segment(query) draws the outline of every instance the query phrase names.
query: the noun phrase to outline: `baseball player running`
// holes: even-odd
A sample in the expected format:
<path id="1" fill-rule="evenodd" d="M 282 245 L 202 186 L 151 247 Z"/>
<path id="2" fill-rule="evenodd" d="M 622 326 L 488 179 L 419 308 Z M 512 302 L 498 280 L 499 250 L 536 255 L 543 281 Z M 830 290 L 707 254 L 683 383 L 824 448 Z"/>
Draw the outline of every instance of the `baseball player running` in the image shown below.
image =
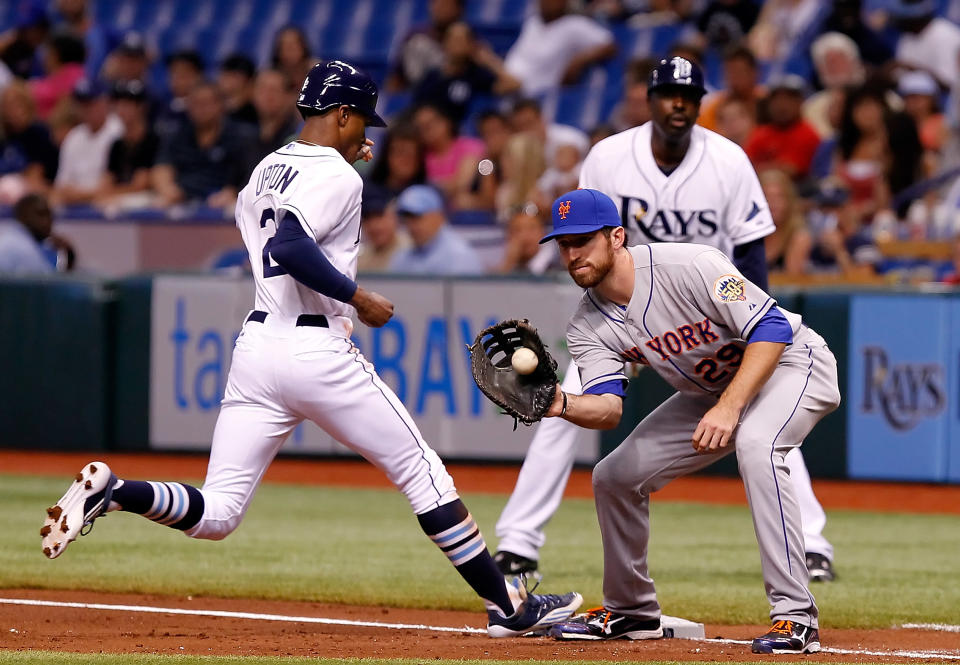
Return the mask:
<path id="1" fill-rule="evenodd" d="M 817 605 L 808 589 L 799 511 L 785 457 L 840 400 L 835 359 L 822 337 L 802 323 L 800 316 L 778 307 L 770 295 L 745 278 L 721 251 L 703 244 L 655 243 L 625 248 L 625 234 L 615 202 L 597 190 L 583 189 L 564 194 L 552 205 L 553 230 L 540 241 L 556 240 L 560 255 L 573 280 L 586 291 L 567 329 L 567 342 L 582 378 L 583 395 L 566 394 L 559 386 L 548 414 L 586 428 L 614 428 L 621 418 L 628 360 L 648 365 L 678 391 L 641 421 L 625 441 L 593 469 L 593 487 L 604 552 L 603 607 L 550 628 L 550 634 L 560 639 L 649 639 L 661 637 L 660 609 L 647 564 L 649 533 L 649 496 L 673 479 L 699 470 L 734 450 L 753 519 L 773 627 L 751 643 L 755 653 L 807 653 L 820 651 Z"/>
<path id="2" fill-rule="evenodd" d="M 233 354 L 225 395 L 214 433 L 206 480 L 201 490 L 181 483 L 120 480 L 100 461 L 86 465 L 68 491 L 50 510 L 41 532 L 43 553 L 52 559 L 60 555 L 85 527 L 110 510 L 133 512 L 197 538 L 223 540 L 240 524 L 264 473 L 288 434 L 307 418 L 382 470 L 408 499 L 420 525 L 486 604 L 490 637 L 510 637 L 541 629 L 570 616 L 582 602 L 579 594 L 527 595 L 522 587 L 510 584 L 498 571 L 474 519 L 458 497 L 454 483 L 437 454 L 426 443 L 403 405 L 351 342 L 351 306 L 362 323 L 379 328 L 393 316 L 392 302 L 355 284 L 362 183 L 351 162 L 370 158 L 372 141 L 365 139 L 365 127 L 385 125 L 376 112 L 377 88 L 370 78 L 346 62 L 333 61 L 315 66 L 304 81 L 297 104 L 306 122 L 298 139 L 269 154 L 256 168 L 237 201 L 236 221 L 250 256 L 256 289 L 254 310 L 247 316 Z"/>
<path id="3" fill-rule="evenodd" d="M 648 88 L 652 121 L 599 142 L 588 155 L 581 170 L 580 187 L 597 189 L 615 200 L 632 245 L 662 242 L 693 242 L 713 246 L 731 258 L 741 273 L 761 288 L 766 289 L 767 273 L 763 241 L 775 228 L 755 172 L 743 151 L 730 141 L 695 124 L 704 87 L 700 68 L 682 57 L 662 61 L 650 74 Z M 545 542 L 544 527 L 558 508 L 574 461 L 579 428 L 560 419 L 548 419 L 539 424 L 518 477 L 517 484 L 495 527 L 499 542 L 495 558 L 503 574 L 540 577 L 537 571 L 540 546 Z M 813 580 L 832 581 L 832 546 L 821 534 L 827 518 L 815 496 L 799 448 L 786 456 L 802 514 L 807 564 Z M 580 378 L 572 362 L 565 375 L 563 389 L 570 394 L 580 393 Z"/>

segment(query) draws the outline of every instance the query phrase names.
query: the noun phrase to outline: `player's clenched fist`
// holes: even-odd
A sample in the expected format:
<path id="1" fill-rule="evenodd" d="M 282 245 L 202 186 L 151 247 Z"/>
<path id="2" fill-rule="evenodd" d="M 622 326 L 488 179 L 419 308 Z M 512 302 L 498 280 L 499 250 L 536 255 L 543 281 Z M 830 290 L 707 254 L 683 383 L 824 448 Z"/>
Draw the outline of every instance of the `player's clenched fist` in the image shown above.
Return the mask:
<path id="1" fill-rule="evenodd" d="M 705 413 L 698 425 L 693 436 L 693 447 L 698 452 L 711 452 L 727 446 L 738 423 L 740 414 L 739 410 L 720 403 L 715 406 Z"/>
<path id="2" fill-rule="evenodd" d="M 378 293 L 366 290 L 358 286 L 355 295 L 350 302 L 356 309 L 361 322 L 371 327 L 380 327 L 387 323 L 393 314 L 394 306 L 392 302 Z"/>

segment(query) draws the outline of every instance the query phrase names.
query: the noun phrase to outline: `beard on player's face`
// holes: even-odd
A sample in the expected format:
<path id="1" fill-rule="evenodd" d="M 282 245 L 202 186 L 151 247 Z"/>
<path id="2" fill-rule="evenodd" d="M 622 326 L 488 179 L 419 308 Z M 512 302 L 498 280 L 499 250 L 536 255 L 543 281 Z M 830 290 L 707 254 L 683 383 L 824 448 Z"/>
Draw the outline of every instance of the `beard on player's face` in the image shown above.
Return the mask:
<path id="1" fill-rule="evenodd" d="M 576 284 L 582 288 L 593 288 L 604 280 L 612 268 L 614 257 L 614 251 L 610 236 L 602 231 L 597 231 L 589 244 L 594 246 L 587 256 L 579 255 L 568 259 L 567 268 L 569 273 Z"/>

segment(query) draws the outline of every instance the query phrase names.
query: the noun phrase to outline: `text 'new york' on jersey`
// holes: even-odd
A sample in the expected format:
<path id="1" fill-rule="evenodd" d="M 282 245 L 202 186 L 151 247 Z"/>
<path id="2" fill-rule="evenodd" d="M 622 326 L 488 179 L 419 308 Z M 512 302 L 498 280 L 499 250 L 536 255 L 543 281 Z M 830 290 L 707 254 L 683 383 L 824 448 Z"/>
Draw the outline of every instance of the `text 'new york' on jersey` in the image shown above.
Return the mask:
<path id="1" fill-rule="evenodd" d="M 635 284 L 631 299 L 625 309 L 604 299 L 591 289 L 586 290 L 567 331 L 568 346 L 580 372 L 584 391 L 595 385 L 625 377 L 625 362 L 635 362 L 650 366 L 678 391 L 695 395 L 720 394 L 732 378 L 741 362 L 747 339 L 754 326 L 775 303 L 771 296 L 744 278 L 721 252 L 708 246 L 686 243 L 660 243 L 628 248 L 635 266 Z M 800 327 L 801 317 L 780 308 L 795 333 Z"/>
<path id="2" fill-rule="evenodd" d="M 259 163 L 238 198 L 236 209 L 236 221 L 248 252 L 256 286 L 255 309 L 283 316 L 295 317 L 305 313 L 349 317 L 353 311 L 348 305 L 324 296 L 294 280 L 270 256 L 270 245 L 281 219 L 293 214 L 308 236 L 316 241 L 321 251 L 335 268 L 351 279 L 355 279 L 359 241 L 362 180 L 356 170 L 333 148 L 292 142 L 271 153 Z"/>
<path id="3" fill-rule="evenodd" d="M 659 242 L 689 242 L 710 245 L 731 257 L 734 247 L 770 235 L 775 228 L 767 203 L 755 171 L 742 149 L 722 136 L 698 126 L 692 128 L 690 145 L 681 163 L 667 176 L 656 165 L 651 146 L 652 123 L 648 123 L 604 139 L 591 149 L 581 169 L 580 187 L 596 189 L 610 196 L 617 205 L 631 245 Z"/>

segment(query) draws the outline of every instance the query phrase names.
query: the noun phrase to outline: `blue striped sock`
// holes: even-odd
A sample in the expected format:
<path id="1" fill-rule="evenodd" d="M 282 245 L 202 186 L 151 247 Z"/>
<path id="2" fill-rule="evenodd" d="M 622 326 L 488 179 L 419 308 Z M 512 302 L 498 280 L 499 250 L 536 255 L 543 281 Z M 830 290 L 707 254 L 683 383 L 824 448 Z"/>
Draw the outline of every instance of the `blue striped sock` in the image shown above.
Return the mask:
<path id="1" fill-rule="evenodd" d="M 191 486 L 175 482 L 135 481 L 124 480 L 114 489 L 112 501 L 117 503 L 121 510 L 141 514 L 153 521 L 180 530 L 190 529 L 198 523 L 203 516 L 204 500 L 199 490 Z"/>
<path id="2" fill-rule="evenodd" d="M 505 616 L 511 616 L 515 610 L 503 577 L 486 547 L 483 537 L 474 519 L 462 502 L 459 499 L 417 516 L 422 529 L 444 553 L 459 573 L 481 598 L 498 607 Z"/>

